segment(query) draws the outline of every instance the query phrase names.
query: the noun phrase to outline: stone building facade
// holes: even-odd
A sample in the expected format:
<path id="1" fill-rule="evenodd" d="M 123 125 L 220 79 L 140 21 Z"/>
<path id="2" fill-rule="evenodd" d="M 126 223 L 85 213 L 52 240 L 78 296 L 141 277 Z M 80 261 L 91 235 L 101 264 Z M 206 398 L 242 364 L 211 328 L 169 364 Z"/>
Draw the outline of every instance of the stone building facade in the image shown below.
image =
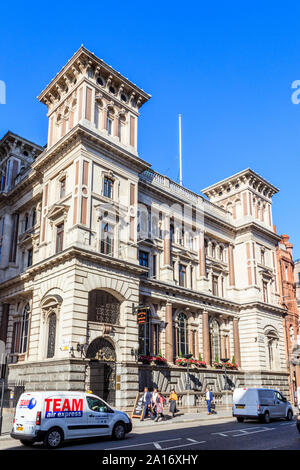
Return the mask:
<path id="1" fill-rule="evenodd" d="M 278 272 L 279 286 L 281 298 L 281 303 L 286 312 L 283 318 L 283 324 L 286 352 L 287 365 L 290 373 L 289 379 L 290 395 L 293 399 L 294 403 L 296 403 L 297 399 L 296 395 L 297 387 L 300 386 L 300 374 L 299 365 L 295 364 L 293 359 L 294 359 L 295 350 L 298 350 L 299 326 L 299 311 L 297 302 L 295 277 L 296 271 L 295 267 L 296 265 L 293 260 L 293 244 L 289 242 L 289 235 L 282 235 L 279 243 L 276 249 L 278 268 Z"/>
<path id="2" fill-rule="evenodd" d="M 193 192 L 151 169 L 151 165 L 140 157 L 137 150 L 138 120 L 141 106 L 149 100 L 150 96 L 82 46 L 38 97 L 48 108 L 48 145 L 42 148 L 9 132 L 0 141 L 2 183 L 0 197 L 1 255 L 0 266 L 1 338 L 5 341 L 9 362 L 8 384 L 20 381 L 30 390 L 52 389 L 93 390 L 117 406 L 126 409 L 131 407 L 138 391 L 146 385 L 156 385 L 165 393 L 174 385 L 179 393 L 185 390 L 186 368 L 178 364 L 188 352 L 194 357 L 190 376 L 195 406 L 207 383 L 218 394 L 224 389 L 224 374 L 220 367 L 221 359 L 229 360 L 228 381 L 231 387 L 241 385 L 274 386 L 288 393 L 288 372 L 282 323 L 285 310 L 281 305 L 276 258 L 276 247 L 281 238 L 273 230 L 272 197 L 279 190 L 249 168 L 203 190 L 204 196 Z M 137 316 L 140 311 L 147 313 L 145 323 L 138 323 Z"/>

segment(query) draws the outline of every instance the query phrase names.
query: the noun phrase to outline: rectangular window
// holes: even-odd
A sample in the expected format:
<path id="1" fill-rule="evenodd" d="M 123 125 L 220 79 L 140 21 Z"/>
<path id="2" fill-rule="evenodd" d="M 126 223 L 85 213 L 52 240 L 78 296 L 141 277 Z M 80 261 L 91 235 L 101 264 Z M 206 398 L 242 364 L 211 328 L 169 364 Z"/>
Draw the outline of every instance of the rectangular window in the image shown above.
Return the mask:
<path id="1" fill-rule="evenodd" d="M 16 260 L 17 245 L 18 237 L 19 218 L 19 214 L 15 213 L 14 215 L 13 213 L 13 230 L 11 240 L 10 250 L 9 259 L 10 262 L 15 262 Z"/>
<path id="2" fill-rule="evenodd" d="M 264 265 L 265 265 L 265 254 L 264 250 L 261 250 L 261 264 Z"/>
<path id="3" fill-rule="evenodd" d="M 60 199 L 64 198 L 66 194 L 66 178 L 63 178 L 60 182 Z"/>
<path id="4" fill-rule="evenodd" d="M 153 343 L 153 351 L 154 355 L 158 355 L 159 353 L 159 324 L 156 324 L 156 323 L 152 325 L 153 329 L 153 336 L 154 334 Z"/>
<path id="5" fill-rule="evenodd" d="M 113 181 L 109 178 L 105 177 L 104 180 L 104 187 L 103 192 L 104 196 L 112 199 L 113 197 Z"/>
<path id="6" fill-rule="evenodd" d="M 179 264 L 179 285 L 183 287 L 186 287 L 186 266 Z"/>
<path id="7" fill-rule="evenodd" d="M 121 142 L 122 139 L 122 126 L 120 118 L 118 121 L 118 137 Z"/>
<path id="8" fill-rule="evenodd" d="M 139 251 L 139 264 L 144 267 L 149 267 L 149 253 L 144 251 Z"/>
<path id="9" fill-rule="evenodd" d="M 64 228 L 64 223 L 61 224 L 57 226 L 56 243 L 56 253 L 58 253 L 62 251 L 63 249 Z"/>
<path id="10" fill-rule="evenodd" d="M 108 135 L 111 135 L 112 133 L 112 119 L 108 118 L 107 119 L 107 129 Z"/>
<path id="11" fill-rule="evenodd" d="M 27 267 L 30 267 L 32 265 L 33 259 L 33 250 L 31 249 L 29 249 L 27 253 Z"/>
<path id="12" fill-rule="evenodd" d="M 214 296 L 218 296 L 218 276 L 213 276 L 212 279 L 212 292 Z"/>
<path id="13" fill-rule="evenodd" d="M 155 279 L 157 275 L 157 255 L 153 255 L 152 260 L 152 275 Z"/>
<path id="14" fill-rule="evenodd" d="M 266 303 L 268 303 L 268 283 L 264 281 L 263 282 L 263 301 Z"/>

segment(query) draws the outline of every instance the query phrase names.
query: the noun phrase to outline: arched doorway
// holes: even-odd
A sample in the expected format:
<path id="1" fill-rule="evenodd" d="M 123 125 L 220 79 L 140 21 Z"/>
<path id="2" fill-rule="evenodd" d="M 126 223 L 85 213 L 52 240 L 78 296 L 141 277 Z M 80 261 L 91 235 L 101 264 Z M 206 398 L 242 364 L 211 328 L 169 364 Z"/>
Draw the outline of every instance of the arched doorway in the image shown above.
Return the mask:
<path id="1" fill-rule="evenodd" d="M 86 358 L 90 359 L 88 384 L 90 390 L 112 406 L 115 406 L 116 371 L 116 355 L 114 347 L 110 341 L 102 337 L 99 337 L 92 341 L 87 350 Z"/>

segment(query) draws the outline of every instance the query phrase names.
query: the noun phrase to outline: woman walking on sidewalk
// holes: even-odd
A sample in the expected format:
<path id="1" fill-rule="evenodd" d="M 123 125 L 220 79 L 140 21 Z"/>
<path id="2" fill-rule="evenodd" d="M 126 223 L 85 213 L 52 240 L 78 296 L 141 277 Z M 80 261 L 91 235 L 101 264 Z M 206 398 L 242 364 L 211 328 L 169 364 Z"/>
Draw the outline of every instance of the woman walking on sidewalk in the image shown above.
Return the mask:
<path id="1" fill-rule="evenodd" d="M 177 407 L 177 403 L 178 397 L 175 391 L 175 389 L 172 389 L 169 397 L 170 407 L 169 409 L 172 414 L 173 419 L 175 416 L 176 409 Z"/>
<path id="2" fill-rule="evenodd" d="M 157 395 L 155 403 L 156 417 L 154 421 L 158 422 L 158 421 L 161 417 L 163 421 L 165 419 L 164 416 L 163 398 L 160 394 L 161 393 L 157 392 Z"/>

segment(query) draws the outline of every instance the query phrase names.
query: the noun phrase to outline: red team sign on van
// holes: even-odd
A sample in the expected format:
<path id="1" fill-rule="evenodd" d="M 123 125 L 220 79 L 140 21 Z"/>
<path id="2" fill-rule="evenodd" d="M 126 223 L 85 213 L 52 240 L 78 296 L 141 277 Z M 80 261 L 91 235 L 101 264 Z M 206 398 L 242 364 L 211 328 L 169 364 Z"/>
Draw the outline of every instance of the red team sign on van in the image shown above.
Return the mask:
<path id="1" fill-rule="evenodd" d="M 83 412 L 83 399 L 79 398 L 79 399 L 74 398 L 70 399 L 66 398 L 46 398 L 45 401 L 46 406 L 45 411 L 45 417 L 48 418 L 73 417 L 78 417 L 82 416 Z"/>

